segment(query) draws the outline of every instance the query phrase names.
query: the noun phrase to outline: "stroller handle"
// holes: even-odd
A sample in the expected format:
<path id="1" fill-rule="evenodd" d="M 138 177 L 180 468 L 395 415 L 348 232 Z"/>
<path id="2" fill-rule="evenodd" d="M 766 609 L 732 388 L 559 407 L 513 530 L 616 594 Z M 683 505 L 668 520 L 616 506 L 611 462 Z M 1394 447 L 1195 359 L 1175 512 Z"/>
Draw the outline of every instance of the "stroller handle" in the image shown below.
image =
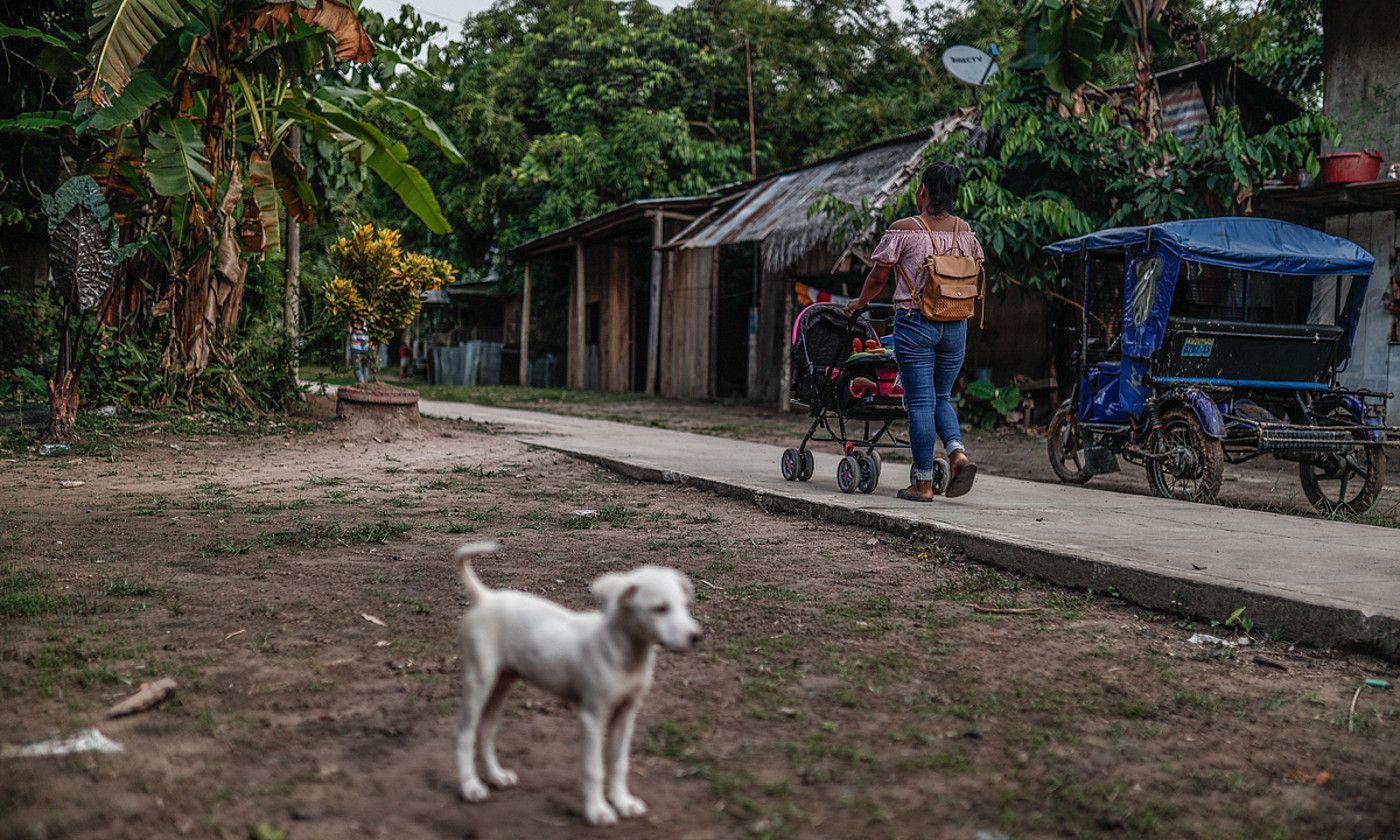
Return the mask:
<path id="1" fill-rule="evenodd" d="M 862 316 L 867 314 L 879 317 L 892 317 L 896 311 L 893 303 L 885 302 L 872 302 L 867 304 L 863 309 L 859 310 L 851 316 L 853 320 L 858 319 Z"/>

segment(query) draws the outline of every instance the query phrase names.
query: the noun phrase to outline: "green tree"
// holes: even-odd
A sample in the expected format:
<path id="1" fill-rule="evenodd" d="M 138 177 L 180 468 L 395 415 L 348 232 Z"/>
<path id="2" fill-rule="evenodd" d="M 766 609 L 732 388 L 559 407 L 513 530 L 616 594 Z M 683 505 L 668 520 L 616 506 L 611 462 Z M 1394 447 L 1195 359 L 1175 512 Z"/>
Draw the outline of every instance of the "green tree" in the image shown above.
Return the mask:
<path id="1" fill-rule="evenodd" d="M 441 129 L 413 104 L 344 84 L 333 74 L 338 62 L 369 62 L 374 47 L 351 6 L 340 0 L 228 3 L 221 0 L 91 0 L 92 25 L 86 35 L 67 42 L 48 33 L 7 31 L 7 37 L 60 42 L 71 59 L 57 74 L 82 73 L 77 108 L 40 125 L 36 114 L 22 115 L 11 124 L 61 132 L 87 153 L 82 166 L 104 184 L 127 239 L 143 242 L 143 254 L 123 267 L 102 311 L 105 322 L 165 320 L 163 365 L 178 374 L 192 395 L 211 366 L 223 375 L 213 381 L 239 402 L 249 402 L 234 375 L 230 340 L 238 321 L 249 259 L 278 250 L 283 209 L 300 220 L 313 219 L 318 197 L 307 172 L 285 143 L 294 126 L 375 174 L 424 225 L 441 234 L 451 229 L 427 181 L 408 161 L 404 144 L 384 133 L 362 112 L 378 104 L 399 109 L 413 129 L 456 165 L 463 159 Z"/>

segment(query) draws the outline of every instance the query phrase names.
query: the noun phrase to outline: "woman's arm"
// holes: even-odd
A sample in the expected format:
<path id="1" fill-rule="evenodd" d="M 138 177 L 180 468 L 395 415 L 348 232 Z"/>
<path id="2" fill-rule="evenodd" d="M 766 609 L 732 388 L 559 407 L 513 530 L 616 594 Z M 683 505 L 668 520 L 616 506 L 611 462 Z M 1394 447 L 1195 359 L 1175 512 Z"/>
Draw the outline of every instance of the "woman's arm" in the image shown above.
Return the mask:
<path id="1" fill-rule="evenodd" d="M 850 316 L 867 307 L 871 301 L 883 291 L 887 283 L 893 266 L 876 263 L 871 270 L 866 279 L 859 297 L 846 306 L 845 313 Z"/>

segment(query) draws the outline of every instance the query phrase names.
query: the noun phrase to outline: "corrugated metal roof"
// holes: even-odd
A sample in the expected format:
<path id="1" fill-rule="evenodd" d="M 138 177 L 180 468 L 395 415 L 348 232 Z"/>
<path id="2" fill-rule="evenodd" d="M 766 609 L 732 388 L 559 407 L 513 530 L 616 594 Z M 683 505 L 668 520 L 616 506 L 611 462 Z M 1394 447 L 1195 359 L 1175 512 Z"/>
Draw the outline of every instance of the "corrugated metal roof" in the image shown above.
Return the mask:
<path id="1" fill-rule="evenodd" d="M 804 167 L 771 176 L 746 187 L 746 193 L 713 220 L 671 245 L 683 248 L 703 248 L 744 242 L 763 241 L 763 262 L 770 271 L 782 270 L 819 244 L 831 240 L 839 223 L 823 214 L 808 216 L 808 210 L 822 195 L 831 195 L 847 203 L 882 205 L 902 189 L 922 161 L 923 150 L 934 141 L 946 137 L 955 130 L 976 128 L 975 116 L 963 110 L 922 131 Z"/>
<path id="2" fill-rule="evenodd" d="M 645 219 L 647 210 L 675 208 L 697 208 L 707 206 L 715 197 L 708 196 L 686 196 L 640 199 L 631 201 L 564 227 L 543 234 L 514 247 L 506 254 L 514 260 L 569 245 L 576 239 L 586 238 L 595 231 L 607 228 L 620 221 L 633 217 L 637 220 Z"/>

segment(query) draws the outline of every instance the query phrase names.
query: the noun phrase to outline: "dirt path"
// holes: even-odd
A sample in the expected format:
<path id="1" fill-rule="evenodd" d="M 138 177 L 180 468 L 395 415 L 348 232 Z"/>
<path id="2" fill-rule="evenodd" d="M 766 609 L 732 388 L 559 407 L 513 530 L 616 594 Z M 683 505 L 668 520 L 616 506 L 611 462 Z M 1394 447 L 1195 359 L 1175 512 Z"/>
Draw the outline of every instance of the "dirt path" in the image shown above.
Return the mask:
<path id="1" fill-rule="evenodd" d="M 261 822 L 291 838 L 535 838 L 604 836 L 579 824 L 576 725 L 569 709 L 536 689 L 518 689 L 508 701 L 501 753 L 522 784 L 475 807 L 456 799 L 451 740 L 457 694 L 456 618 L 465 603 L 448 552 L 463 540 L 492 535 L 506 550 L 478 568 L 489 584 L 528 589 L 582 609 L 593 576 L 644 562 L 672 564 L 693 576 L 709 638 L 697 654 L 662 656 L 655 691 L 641 714 L 632 785 L 652 814 L 605 833 L 613 837 L 1140 837 L 1391 837 L 1399 830 L 1400 706 L 1394 691 L 1364 691 L 1348 732 L 1348 704 L 1365 677 L 1398 678 L 1395 668 L 1375 660 L 1294 650 L 1279 641 L 1223 650 L 1186 643 L 1201 627 L 967 564 L 934 546 L 787 516 L 686 488 L 636 484 L 601 470 L 517 445 L 498 428 L 430 422 L 387 441 L 329 423 L 313 433 L 247 439 L 145 435 L 107 459 L 7 461 L 0 468 L 0 744 L 20 744 L 94 725 L 127 748 L 122 755 L 0 759 L 0 838 L 246 837 Z M 167 674 L 181 683 L 173 702 L 132 718 L 101 723 L 101 711 L 142 682 Z M 976 613 L 971 605 L 1035 610 L 1016 614 Z"/>

